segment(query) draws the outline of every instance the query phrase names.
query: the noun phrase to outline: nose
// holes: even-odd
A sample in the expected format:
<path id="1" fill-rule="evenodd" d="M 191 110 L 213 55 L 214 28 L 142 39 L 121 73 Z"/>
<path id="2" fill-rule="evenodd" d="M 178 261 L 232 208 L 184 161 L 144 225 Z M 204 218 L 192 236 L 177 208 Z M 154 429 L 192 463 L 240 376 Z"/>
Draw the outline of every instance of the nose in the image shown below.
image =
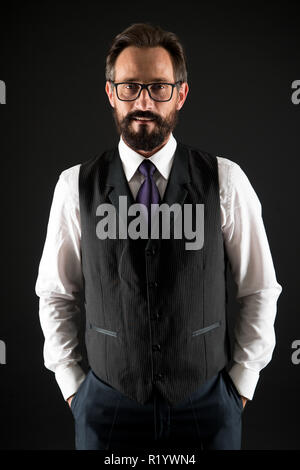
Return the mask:
<path id="1" fill-rule="evenodd" d="M 134 101 L 136 110 L 137 109 L 144 110 L 148 110 L 153 109 L 153 101 L 150 97 L 148 92 L 147 89 L 143 89 L 141 92 L 139 97 Z"/>

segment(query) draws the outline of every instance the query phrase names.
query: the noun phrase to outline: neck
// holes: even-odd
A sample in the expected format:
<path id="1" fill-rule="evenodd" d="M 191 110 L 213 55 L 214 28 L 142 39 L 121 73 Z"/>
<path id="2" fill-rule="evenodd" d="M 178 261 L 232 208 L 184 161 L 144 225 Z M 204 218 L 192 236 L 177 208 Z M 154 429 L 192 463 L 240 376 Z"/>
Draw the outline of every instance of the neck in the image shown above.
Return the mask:
<path id="1" fill-rule="evenodd" d="M 130 146 L 126 141 L 122 134 L 122 138 L 128 147 L 135 151 L 144 157 L 147 158 L 151 157 L 151 156 L 157 152 L 163 147 L 165 146 L 168 141 L 170 137 L 171 133 L 166 137 L 166 138 L 162 144 L 154 149 L 150 151 L 148 151 L 138 150 Z"/>

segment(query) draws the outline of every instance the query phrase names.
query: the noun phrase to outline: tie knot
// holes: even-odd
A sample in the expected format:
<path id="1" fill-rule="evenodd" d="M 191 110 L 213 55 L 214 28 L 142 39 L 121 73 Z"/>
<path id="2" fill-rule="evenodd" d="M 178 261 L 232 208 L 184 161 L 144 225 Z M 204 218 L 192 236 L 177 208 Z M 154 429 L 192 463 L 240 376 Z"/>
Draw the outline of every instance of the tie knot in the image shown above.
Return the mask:
<path id="1" fill-rule="evenodd" d="M 156 169 L 156 167 L 150 160 L 146 159 L 145 158 L 141 164 L 140 164 L 138 168 L 139 170 L 144 176 L 148 177 L 150 176 L 151 178 Z"/>

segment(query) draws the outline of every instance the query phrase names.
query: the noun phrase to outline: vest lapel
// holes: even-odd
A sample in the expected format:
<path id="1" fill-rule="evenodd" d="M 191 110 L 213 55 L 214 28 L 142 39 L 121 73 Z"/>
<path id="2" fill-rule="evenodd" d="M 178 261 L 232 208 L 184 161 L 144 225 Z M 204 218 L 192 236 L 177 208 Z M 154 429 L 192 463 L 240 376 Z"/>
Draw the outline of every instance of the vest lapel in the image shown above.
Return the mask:
<path id="1" fill-rule="evenodd" d="M 191 180 L 189 172 L 188 163 L 188 153 L 179 142 L 177 145 L 172 166 L 167 185 L 162 202 L 162 203 L 166 203 L 170 206 L 175 203 L 183 204 L 185 199 L 188 192 L 186 186 Z"/>
<path id="2" fill-rule="evenodd" d="M 188 151 L 177 141 L 177 145 L 172 166 L 167 185 L 164 195 L 162 199 L 161 204 L 166 203 L 169 207 L 176 203 L 182 206 L 185 200 L 188 193 L 188 187 L 191 180 L 189 170 L 189 158 Z M 149 238 L 146 245 L 146 249 L 150 249 L 151 246 L 154 240 Z M 175 223 L 177 214 L 173 217 L 173 213 L 171 212 L 170 224 Z"/>
<path id="3" fill-rule="evenodd" d="M 117 147 L 114 148 L 113 153 L 112 159 L 108 167 L 108 172 L 106 182 L 106 196 L 110 199 L 111 203 L 115 206 L 119 214 L 119 196 L 126 196 L 126 214 L 128 214 L 128 210 L 129 206 L 135 203 L 129 186 L 127 181 Z M 127 225 L 126 222 L 127 216 L 124 217 L 123 211 L 121 211 L 121 217 L 125 225 Z M 127 218 L 130 220 L 130 217 Z"/>
<path id="4" fill-rule="evenodd" d="M 179 204 L 182 206 L 188 193 L 188 187 L 191 180 L 188 166 L 189 156 L 187 149 L 180 143 L 178 141 L 169 178 L 165 192 L 163 197 L 161 203 L 165 203 L 171 206 L 175 203 Z M 122 163 L 118 151 L 118 147 L 115 147 L 111 161 L 108 166 L 108 170 L 106 182 L 106 195 L 119 213 L 119 196 L 127 196 L 127 201 L 126 212 L 128 215 L 128 209 L 130 205 L 135 203 L 123 169 Z M 123 212 L 121 210 L 121 217 L 126 224 L 126 221 L 123 216 Z M 131 219 L 128 216 L 128 221 Z"/>

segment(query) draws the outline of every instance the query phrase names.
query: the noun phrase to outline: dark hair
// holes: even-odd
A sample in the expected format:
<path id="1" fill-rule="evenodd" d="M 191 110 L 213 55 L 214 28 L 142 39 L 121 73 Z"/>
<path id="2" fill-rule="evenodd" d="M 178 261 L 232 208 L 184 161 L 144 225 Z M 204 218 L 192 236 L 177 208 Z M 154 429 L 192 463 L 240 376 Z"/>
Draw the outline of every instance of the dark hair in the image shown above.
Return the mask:
<path id="1" fill-rule="evenodd" d="M 154 26 L 148 23 L 134 23 L 116 36 L 113 41 L 106 58 L 106 71 L 105 69 L 106 80 L 114 80 L 114 76 L 115 72 L 114 68 L 116 60 L 122 50 L 129 46 L 141 47 L 163 47 L 169 52 L 172 60 L 175 78 L 175 81 L 187 82 L 187 66 L 185 53 L 183 47 L 178 38 L 174 33 L 165 31 L 158 26 Z"/>

